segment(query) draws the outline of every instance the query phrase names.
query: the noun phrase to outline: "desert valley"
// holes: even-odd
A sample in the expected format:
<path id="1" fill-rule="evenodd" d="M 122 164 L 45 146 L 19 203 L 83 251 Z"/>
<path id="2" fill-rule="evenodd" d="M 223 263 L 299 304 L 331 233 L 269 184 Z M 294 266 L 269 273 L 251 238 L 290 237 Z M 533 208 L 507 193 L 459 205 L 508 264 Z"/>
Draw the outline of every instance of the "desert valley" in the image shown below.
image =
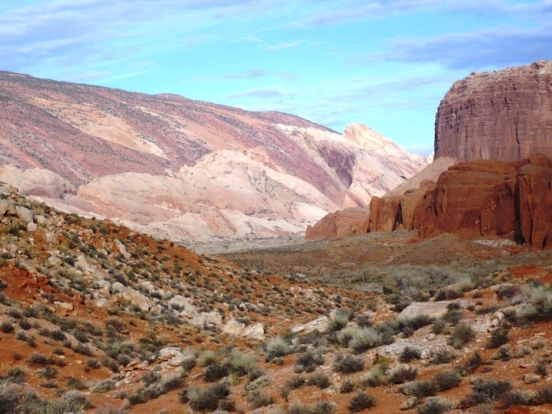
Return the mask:
<path id="1" fill-rule="evenodd" d="M 0 72 L 0 413 L 94 413 L 101 414 L 218 412 L 289 414 L 374 413 L 552 413 L 552 61 L 542 61 L 493 72 L 474 73 L 454 83 L 436 110 L 434 155 L 428 157 L 412 154 L 364 124 L 351 124 L 341 133 L 301 118 L 278 112 L 253 112 L 167 94 L 152 95 L 43 79 L 10 72 Z"/>

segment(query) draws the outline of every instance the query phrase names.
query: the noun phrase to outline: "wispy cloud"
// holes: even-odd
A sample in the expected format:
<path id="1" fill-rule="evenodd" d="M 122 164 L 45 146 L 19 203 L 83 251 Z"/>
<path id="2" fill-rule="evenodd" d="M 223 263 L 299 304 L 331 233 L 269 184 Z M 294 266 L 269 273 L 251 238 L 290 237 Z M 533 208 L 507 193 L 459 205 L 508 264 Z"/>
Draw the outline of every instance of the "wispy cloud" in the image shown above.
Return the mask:
<path id="1" fill-rule="evenodd" d="M 392 42 L 392 51 L 378 56 L 387 60 L 417 62 L 437 62 L 447 69 L 471 69 L 471 70 L 520 64 L 545 59 L 552 59 L 552 24 L 543 27 L 535 28 L 504 27 L 488 29 L 482 29 L 467 33 L 455 33 L 416 39 L 397 39 Z"/>
<path id="2" fill-rule="evenodd" d="M 271 52 L 283 49 L 287 49 L 296 48 L 301 44 L 301 41 L 295 41 L 293 42 L 279 42 L 279 43 L 275 45 L 268 46 L 263 50 L 266 52 Z"/>
<path id="3" fill-rule="evenodd" d="M 226 97 L 229 99 L 246 98 L 265 98 L 263 99 L 272 98 L 280 98 L 287 97 L 291 96 L 295 94 L 294 92 L 287 92 L 277 87 L 265 87 L 263 88 L 256 88 L 248 89 L 244 91 L 236 93 L 230 94 Z"/>

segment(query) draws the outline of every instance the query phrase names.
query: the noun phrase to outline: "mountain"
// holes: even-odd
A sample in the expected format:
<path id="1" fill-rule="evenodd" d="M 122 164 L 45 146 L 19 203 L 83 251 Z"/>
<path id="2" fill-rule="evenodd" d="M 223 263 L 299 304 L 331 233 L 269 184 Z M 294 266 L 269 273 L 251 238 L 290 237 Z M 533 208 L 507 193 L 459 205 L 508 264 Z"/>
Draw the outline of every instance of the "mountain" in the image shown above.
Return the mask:
<path id="1" fill-rule="evenodd" d="M 24 194 L 34 196 L 68 212 L 109 217 L 150 234 L 179 241 L 206 241 L 224 238 L 265 237 L 299 232 L 329 212 L 341 208 L 366 206 L 373 195 L 383 195 L 421 169 L 425 163 L 423 157 L 411 154 L 365 126 L 351 124 L 343 135 L 298 117 L 274 112 L 253 112 L 189 99 L 171 94 L 150 95 L 100 87 L 53 81 L 0 71 L 0 163 L 0 179 L 18 187 Z"/>

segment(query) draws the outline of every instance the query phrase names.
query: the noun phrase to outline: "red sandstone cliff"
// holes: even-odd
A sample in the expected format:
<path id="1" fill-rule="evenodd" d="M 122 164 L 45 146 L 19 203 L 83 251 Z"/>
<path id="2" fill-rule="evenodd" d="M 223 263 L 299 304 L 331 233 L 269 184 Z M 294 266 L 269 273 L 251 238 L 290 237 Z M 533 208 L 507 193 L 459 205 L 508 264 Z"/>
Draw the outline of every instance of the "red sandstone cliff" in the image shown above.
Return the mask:
<path id="1" fill-rule="evenodd" d="M 516 161 L 538 153 L 552 156 L 552 61 L 540 61 L 527 66 L 515 67 L 493 72 L 475 73 L 464 79 L 454 83 L 439 105 L 436 118 L 435 137 L 435 158 L 450 156 L 462 161 L 481 159 L 504 161 Z"/>
<path id="2" fill-rule="evenodd" d="M 490 161 L 480 161 L 457 164 L 441 175 L 434 188 L 427 191 L 414 210 L 411 228 L 419 230 L 421 236 L 426 237 L 442 232 L 450 232 L 473 238 L 489 235 L 497 235 L 539 249 L 552 248 L 552 159 L 542 156 L 535 156 L 518 162 L 503 163 Z"/>

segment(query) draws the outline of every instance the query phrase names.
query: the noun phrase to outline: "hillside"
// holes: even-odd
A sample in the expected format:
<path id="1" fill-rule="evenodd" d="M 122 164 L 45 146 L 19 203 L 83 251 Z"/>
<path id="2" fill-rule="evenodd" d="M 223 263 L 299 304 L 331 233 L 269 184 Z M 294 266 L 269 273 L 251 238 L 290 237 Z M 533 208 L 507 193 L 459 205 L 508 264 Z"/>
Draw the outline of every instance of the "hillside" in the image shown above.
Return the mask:
<path id="1" fill-rule="evenodd" d="M 341 134 L 295 116 L 273 112 L 253 112 L 189 99 L 171 94 L 149 95 L 107 88 L 53 81 L 7 72 L 0 73 L 0 178 L 42 201 L 68 212 L 115 219 L 139 231 L 181 242 L 270 237 L 298 233 L 330 211 L 340 208 L 367 206 L 373 195 L 382 195 L 402 183 L 425 165 L 424 157 L 411 154 L 364 125 L 351 125 Z"/>
<path id="2" fill-rule="evenodd" d="M 408 233 L 370 235 L 337 242 L 302 243 L 294 247 L 237 254 L 232 258 L 246 265 L 242 268 L 222 257 L 199 256 L 168 241 L 156 240 L 105 220 L 84 219 L 20 197 L 12 187 L 0 187 L 0 407 L 7 412 L 181 413 L 214 411 L 272 413 L 398 412 L 400 408 L 421 413 L 444 412 L 456 408 L 518 412 L 546 412 L 551 409 L 549 378 L 550 337 L 549 332 L 552 263 L 550 253 L 523 252 L 517 247 L 483 240 L 477 243 L 447 238 L 413 244 Z"/>

